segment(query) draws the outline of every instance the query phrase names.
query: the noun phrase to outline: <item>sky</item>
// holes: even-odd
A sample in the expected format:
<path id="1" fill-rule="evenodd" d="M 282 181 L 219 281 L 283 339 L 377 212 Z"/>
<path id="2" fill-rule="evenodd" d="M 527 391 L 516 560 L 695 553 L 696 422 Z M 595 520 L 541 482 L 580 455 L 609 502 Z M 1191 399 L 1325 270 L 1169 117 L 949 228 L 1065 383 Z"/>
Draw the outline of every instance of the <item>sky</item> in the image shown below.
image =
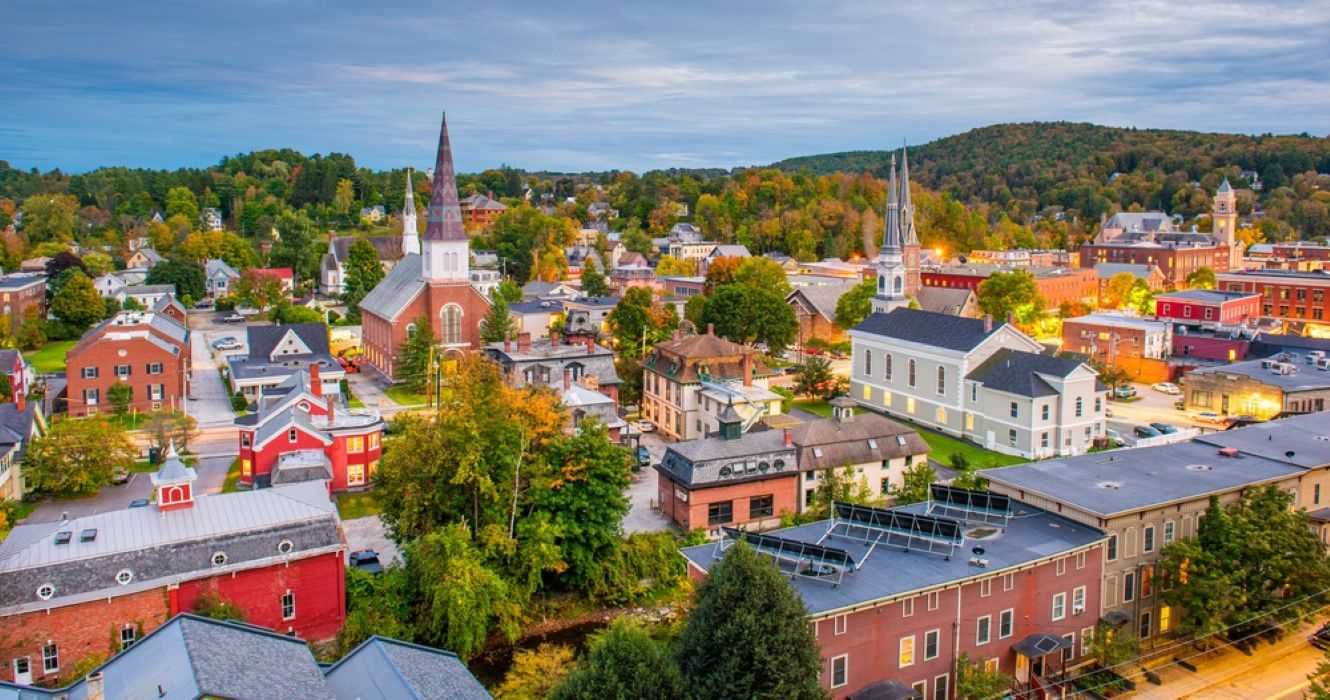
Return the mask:
<path id="1" fill-rule="evenodd" d="M 767 164 L 791 156 L 916 144 L 994 123 L 1040 120 L 1088 121 L 1105 125 L 1253 133 L 1330 133 L 1330 2 L 1030 1 L 699 1 L 393 3 L 263 0 L 145 2 L 7 0 L 0 63 L 0 158 L 15 167 L 84 171 L 105 165 L 163 168 L 207 166 L 230 154 L 287 146 L 308 153 L 348 152 L 362 165 L 377 169 L 430 165 L 441 112 L 447 111 L 457 168 L 472 172 L 505 164 L 530 170 L 570 171 Z"/>

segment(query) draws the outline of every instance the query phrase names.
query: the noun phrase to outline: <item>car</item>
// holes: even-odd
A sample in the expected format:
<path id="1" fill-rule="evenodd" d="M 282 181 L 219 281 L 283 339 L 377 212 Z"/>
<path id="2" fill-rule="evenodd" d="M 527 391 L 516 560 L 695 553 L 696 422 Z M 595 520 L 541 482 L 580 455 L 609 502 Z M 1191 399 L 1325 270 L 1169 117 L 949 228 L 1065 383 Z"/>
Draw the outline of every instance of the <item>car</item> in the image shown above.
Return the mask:
<path id="1" fill-rule="evenodd" d="M 1149 425 L 1161 434 L 1172 434 L 1177 432 L 1177 428 L 1169 424 L 1161 422 L 1151 422 Z"/>
<path id="2" fill-rule="evenodd" d="M 212 344 L 213 349 L 218 351 L 235 350 L 243 347 L 243 343 L 237 339 L 231 336 L 225 336 L 214 341 Z"/>
<path id="3" fill-rule="evenodd" d="M 1197 422 L 1216 424 L 1223 423 L 1225 419 L 1216 413 L 1210 411 L 1198 412 L 1193 416 L 1193 420 Z"/>
<path id="4" fill-rule="evenodd" d="M 799 372 L 803 369 L 803 365 L 799 364 L 796 364 L 785 367 L 782 371 L 786 374 L 793 375 Z"/>
<path id="5" fill-rule="evenodd" d="M 1114 417 L 1114 414 L 1111 408 L 1106 408 L 1105 411 L 1105 416 L 1109 418 L 1110 418 Z"/>
<path id="6" fill-rule="evenodd" d="M 383 568 L 379 560 L 377 553 L 373 550 L 366 549 L 351 552 L 349 556 L 349 565 L 354 568 L 359 569 L 373 575 L 377 575 L 383 573 Z"/>
<path id="7" fill-rule="evenodd" d="M 1159 382 L 1152 385 L 1152 389 L 1158 392 L 1170 395 L 1179 395 L 1182 393 L 1180 388 L 1175 384 L 1168 382 Z"/>
<path id="8" fill-rule="evenodd" d="M 1226 418 L 1223 423 L 1226 430 L 1247 426 L 1262 422 L 1258 419 L 1249 415 L 1241 415 Z"/>
<path id="9" fill-rule="evenodd" d="M 245 317 L 240 314 L 232 312 L 234 313 L 226 315 L 221 320 L 226 323 L 241 323 L 245 321 Z"/>
<path id="10" fill-rule="evenodd" d="M 131 501 L 128 505 L 130 509 L 147 507 L 149 503 L 148 499 L 144 499 L 140 498 Z"/>
<path id="11" fill-rule="evenodd" d="M 651 456 L 647 447 L 639 446 L 636 451 L 636 455 L 637 463 L 640 468 L 644 468 L 650 465 Z"/>
<path id="12" fill-rule="evenodd" d="M 1309 642 L 1316 648 L 1324 650 L 1330 649 L 1330 622 L 1322 626 L 1308 638 Z"/>
<path id="13" fill-rule="evenodd" d="M 1132 429 L 1135 435 L 1140 438 L 1148 438 L 1157 437 L 1161 435 L 1159 431 L 1150 426 L 1140 425 L 1142 426 L 1136 426 Z"/>
<path id="14" fill-rule="evenodd" d="M 1113 392 L 1114 399 L 1123 399 L 1134 398 L 1137 394 L 1135 387 L 1130 385 L 1123 385 L 1115 388 Z"/>
<path id="15" fill-rule="evenodd" d="M 648 433 L 656 431 L 656 426 L 651 421 L 644 419 L 639 419 L 630 423 L 630 426 L 642 433 Z"/>
<path id="16" fill-rule="evenodd" d="M 124 467 L 113 470 L 112 480 L 113 484 L 120 485 L 127 483 L 130 479 L 130 471 Z"/>
<path id="17" fill-rule="evenodd" d="M 1106 429 L 1105 435 L 1109 442 L 1120 447 L 1125 445 L 1125 440 L 1121 434 L 1117 430 L 1111 429 Z"/>

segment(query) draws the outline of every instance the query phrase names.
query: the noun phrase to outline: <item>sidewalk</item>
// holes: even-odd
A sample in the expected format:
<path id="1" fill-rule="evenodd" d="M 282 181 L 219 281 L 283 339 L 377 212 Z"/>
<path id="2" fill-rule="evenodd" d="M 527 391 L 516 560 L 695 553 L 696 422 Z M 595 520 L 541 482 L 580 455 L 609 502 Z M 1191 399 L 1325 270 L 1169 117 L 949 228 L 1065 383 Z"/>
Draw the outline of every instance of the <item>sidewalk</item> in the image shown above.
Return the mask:
<path id="1" fill-rule="evenodd" d="M 1273 645 L 1263 642 L 1248 656 L 1230 646 L 1221 654 L 1197 664 L 1197 670 L 1194 674 L 1172 663 L 1162 674 L 1165 683 L 1161 686 L 1153 685 L 1142 677 L 1136 678 L 1138 692 L 1132 697 L 1153 700 L 1179 700 L 1190 697 L 1203 697 L 1206 691 L 1216 686 L 1227 683 L 1253 670 L 1273 668 L 1285 657 L 1311 648 L 1306 639 L 1322 622 L 1318 620 L 1288 627 L 1285 636 Z M 1194 647 L 1188 645 L 1177 648 L 1175 652 L 1150 668 L 1157 671 L 1175 656 L 1185 658 L 1197 653 Z"/>

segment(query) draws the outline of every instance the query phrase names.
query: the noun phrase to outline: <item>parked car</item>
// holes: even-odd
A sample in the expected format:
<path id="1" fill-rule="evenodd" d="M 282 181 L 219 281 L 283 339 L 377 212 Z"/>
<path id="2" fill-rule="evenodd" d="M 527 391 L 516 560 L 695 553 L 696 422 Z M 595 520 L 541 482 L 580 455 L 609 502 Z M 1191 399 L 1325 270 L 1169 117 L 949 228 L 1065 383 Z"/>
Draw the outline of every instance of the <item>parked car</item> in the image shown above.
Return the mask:
<path id="1" fill-rule="evenodd" d="M 373 575 L 381 574 L 383 569 L 377 554 L 374 550 L 365 549 L 351 552 L 349 556 L 349 565 Z"/>
<path id="2" fill-rule="evenodd" d="M 149 503 L 148 499 L 135 499 L 130 502 L 128 506 L 129 509 L 147 507 Z"/>
<path id="3" fill-rule="evenodd" d="M 1180 388 L 1175 384 L 1168 382 L 1159 382 L 1152 385 L 1152 389 L 1158 392 L 1170 395 L 1179 395 L 1182 393 Z"/>
<path id="4" fill-rule="evenodd" d="M 245 321 L 245 317 L 240 314 L 234 312 L 227 315 L 220 320 L 227 323 L 241 323 Z"/>
<path id="5" fill-rule="evenodd" d="M 1161 435 L 1159 431 L 1150 426 L 1141 425 L 1133 427 L 1133 431 L 1136 436 L 1140 438 L 1148 438 L 1157 437 Z"/>
<path id="6" fill-rule="evenodd" d="M 1114 399 L 1125 399 L 1134 398 L 1137 394 L 1135 387 L 1130 385 L 1123 385 L 1115 388 L 1113 392 Z"/>
<path id="7" fill-rule="evenodd" d="M 1249 415 L 1227 417 L 1223 423 L 1226 430 L 1247 426 L 1262 422 L 1254 417 Z"/>
<path id="8" fill-rule="evenodd" d="M 1161 434 L 1173 434 L 1178 432 L 1176 427 L 1166 423 L 1160 422 L 1151 422 L 1149 425 Z"/>
<path id="9" fill-rule="evenodd" d="M 213 349 L 218 351 L 235 350 L 243 347 L 243 343 L 232 336 L 226 336 L 216 339 L 212 344 Z"/>
<path id="10" fill-rule="evenodd" d="M 1120 447 L 1125 445 L 1125 440 L 1121 434 L 1117 430 L 1111 429 L 1106 429 L 1105 434 L 1110 443 Z"/>
<path id="11" fill-rule="evenodd" d="M 1309 638 L 1309 642 L 1315 647 L 1323 650 L 1330 649 L 1330 623 L 1326 623 L 1313 633 Z"/>
<path id="12" fill-rule="evenodd" d="M 639 446 L 636 451 L 636 455 L 637 463 L 640 468 L 644 468 L 650 465 L 651 456 L 647 447 Z"/>
<path id="13" fill-rule="evenodd" d="M 1206 411 L 1195 414 L 1193 417 L 1194 421 L 1215 424 L 1223 423 L 1225 419 L 1216 413 L 1210 411 Z"/>
<path id="14" fill-rule="evenodd" d="M 629 423 L 632 427 L 642 433 L 648 433 L 656 431 L 656 426 L 651 421 L 644 419 L 640 419 Z"/>
<path id="15" fill-rule="evenodd" d="M 113 470 L 112 480 L 113 484 L 120 485 L 127 483 L 130 479 L 130 471 L 124 467 Z"/>

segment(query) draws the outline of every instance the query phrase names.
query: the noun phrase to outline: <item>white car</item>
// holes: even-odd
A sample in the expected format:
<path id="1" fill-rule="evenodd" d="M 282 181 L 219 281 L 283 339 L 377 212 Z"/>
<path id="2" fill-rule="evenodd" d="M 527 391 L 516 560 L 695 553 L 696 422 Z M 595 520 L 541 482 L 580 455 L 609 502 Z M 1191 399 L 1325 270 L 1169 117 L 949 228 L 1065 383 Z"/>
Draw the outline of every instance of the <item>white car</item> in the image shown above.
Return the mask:
<path id="1" fill-rule="evenodd" d="M 654 432 L 656 428 L 654 424 L 648 420 L 644 419 L 633 421 L 629 424 L 635 429 L 642 433 L 647 433 Z"/>
<path id="2" fill-rule="evenodd" d="M 1198 413 L 1193 417 L 1194 421 L 1207 423 L 1218 424 L 1225 422 L 1225 418 L 1216 413 L 1207 411 Z"/>
<path id="3" fill-rule="evenodd" d="M 1168 382 L 1160 382 L 1152 385 L 1152 389 L 1159 392 L 1170 395 L 1179 395 L 1182 393 L 1180 388 L 1175 384 Z"/>

